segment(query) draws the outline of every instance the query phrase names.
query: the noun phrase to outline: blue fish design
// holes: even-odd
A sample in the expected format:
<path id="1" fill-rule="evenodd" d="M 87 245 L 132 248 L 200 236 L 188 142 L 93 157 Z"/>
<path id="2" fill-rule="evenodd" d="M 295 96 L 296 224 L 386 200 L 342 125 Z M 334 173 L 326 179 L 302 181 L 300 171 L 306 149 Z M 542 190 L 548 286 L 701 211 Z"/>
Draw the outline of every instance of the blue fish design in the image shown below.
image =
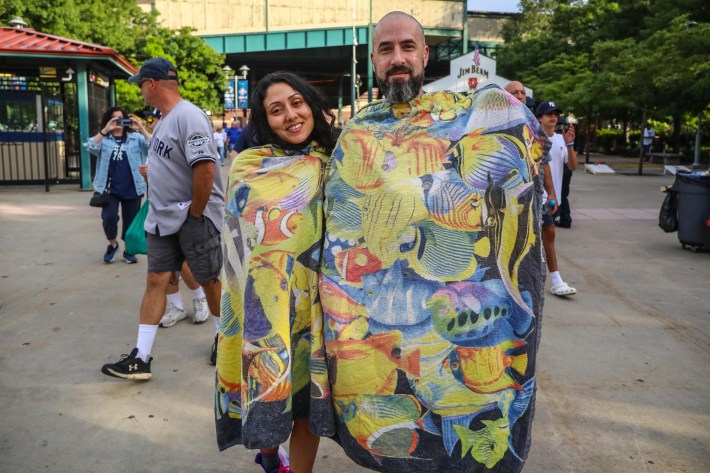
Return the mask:
<path id="1" fill-rule="evenodd" d="M 365 303 L 370 319 L 387 326 L 407 326 L 409 333 L 409 328 L 425 321 L 429 318 L 429 312 L 423 303 L 432 294 L 444 284 L 424 280 L 418 277 L 410 270 L 404 269 L 401 261 L 397 261 L 388 270 L 362 276 Z M 411 277 L 405 277 L 405 273 L 409 273 Z"/>
<path id="2" fill-rule="evenodd" d="M 509 296 L 502 281 L 496 279 L 479 282 L 468 281 L 450 284 L 436 292 L 427 302 L 427 306 L 431 313 L 435 332 L 445 339 L 462 346 L 472 347 L 477 346 L 488 346 L 506 339 L 518 338 L 513 331 L 526 331 L 532 320 L 525 312 L 518 309 Z"/>

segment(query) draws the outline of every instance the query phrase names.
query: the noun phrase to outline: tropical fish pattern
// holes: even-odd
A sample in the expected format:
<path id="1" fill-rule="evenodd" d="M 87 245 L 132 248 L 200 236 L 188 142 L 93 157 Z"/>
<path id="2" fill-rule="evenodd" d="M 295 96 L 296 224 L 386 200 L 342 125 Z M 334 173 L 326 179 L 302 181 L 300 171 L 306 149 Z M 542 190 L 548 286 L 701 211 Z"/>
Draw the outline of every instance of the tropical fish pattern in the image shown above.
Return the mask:
<path id="1" fill-rule="evenodd" d="M 321 267 L 320 296 L 323 310 L 326 358 L 340 444 L 355 462 L 373 470 L 397 473 L 433 472 L 520 471 L 527 457 L 534 406 L 536 352 L 539 339 L 541 298 L 544 279 L 539 225 L 542 182 L 537 173 L 549 144 L 537 121 L 523 104 L 495 86 L 470 94 L 443 92 L 428 93 L 406 104 L 374 102 L 348 122 L 334 150 L 325 187 L 325 232 Z"/>
<path id="2" fill-rule="evenodd" d="M 287 440 L 294 419 L 309 418 L 311 430 L 318 435 L 333 436 L 335 427 L 323 336 L 324 326 L 318 287 L 318 275 L 323 233 L 323 179 L 330 156 L 315 143 L 298 152 L 288 152 L 277 147 L 252 148 L 239 154 L 230 170 L 223 235 L 225 261 L 222 274 L 223 287 L 216 373 L 215 409 L 218 446 L 222 450 L 241 443 L 249 448 L 273 448 Z"/>

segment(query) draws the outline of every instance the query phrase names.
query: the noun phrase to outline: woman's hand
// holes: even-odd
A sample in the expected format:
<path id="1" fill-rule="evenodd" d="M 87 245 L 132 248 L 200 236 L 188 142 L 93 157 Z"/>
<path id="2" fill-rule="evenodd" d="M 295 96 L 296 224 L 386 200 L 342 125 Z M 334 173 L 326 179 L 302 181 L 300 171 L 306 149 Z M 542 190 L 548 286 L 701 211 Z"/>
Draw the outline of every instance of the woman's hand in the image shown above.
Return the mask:
<path id="1" fill-rule="evenodd" d="M 143 124 L 142 120 L 141 120 L 134 115 L 129 116 L 132 120 L 132 124 L 130 128 L 131 130 L 136 131 L 140 133 L 148 140 L 152 137 L 151 133 L 147 131 Z"/>
<path id="2" fill-rule="evenodd" d="M 121 117 L 112 117 L 101 131 L 102 136 L 103 135 L 107 135 L 112 133 L 114 129 L 123 128 L 116 124 L 116 121 Z"/>

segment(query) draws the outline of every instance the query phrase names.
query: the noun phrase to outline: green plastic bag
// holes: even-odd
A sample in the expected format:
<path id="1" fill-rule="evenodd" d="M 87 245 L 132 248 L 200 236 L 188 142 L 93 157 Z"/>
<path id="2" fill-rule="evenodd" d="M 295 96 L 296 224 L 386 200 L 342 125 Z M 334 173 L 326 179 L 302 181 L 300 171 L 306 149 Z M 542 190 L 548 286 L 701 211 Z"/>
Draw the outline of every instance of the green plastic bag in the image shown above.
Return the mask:
<path id="1" fill-rule="evenodd" d="M 126 232 L 125 241 L 126 251 L 131 254 L 147 254 L 147 240 L 144 225 L 148 211 L 149 205 L 149 201 L 146 199 Z"/>

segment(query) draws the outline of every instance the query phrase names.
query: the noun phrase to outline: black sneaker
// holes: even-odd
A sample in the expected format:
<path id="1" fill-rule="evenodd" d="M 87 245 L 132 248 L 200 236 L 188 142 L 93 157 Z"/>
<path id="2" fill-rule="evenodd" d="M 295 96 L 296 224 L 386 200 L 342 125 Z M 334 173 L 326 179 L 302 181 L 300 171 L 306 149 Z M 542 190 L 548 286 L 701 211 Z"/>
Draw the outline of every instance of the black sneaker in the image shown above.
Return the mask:
<path id="1" fill-rule="evenodd" d="M 115 246 L 109 245 L 108 244 L 106 252 L 103 257 L 104 262 L 108 264 L 109 263 L 113 262 L 116 253 L 119 247 L 118 243 L 116 243 Z"/>
<path id="2" fill-rule="evenodd" d="M 150 356 L 147 363 L 137 356 L 139 350 L 135 347 L 129 355 L 123 354 L 121 358 L 118 362 L 105 364 L 101 369 L 102 373 L 107 375 L 124 379 L 141 380 L 148 380 L 152 377 L 150 366 L 152 358 Z"/>
<path id="3" fill-rule="evenodd" d="M 215 335 L 215 339 L 213 344 L 212 346 L 210 359 L 209 363 L 212 365 L 216 365 L 217 354 L 218 336 L 219 335 Z"/>
<path id="4" fill-rule="evenodd" d="M 133 264 L 137 263 L 137 259 L 136 256 L 125 251 L 123 253 L 123 258 L 125 262 L 129 264 Z"/>

